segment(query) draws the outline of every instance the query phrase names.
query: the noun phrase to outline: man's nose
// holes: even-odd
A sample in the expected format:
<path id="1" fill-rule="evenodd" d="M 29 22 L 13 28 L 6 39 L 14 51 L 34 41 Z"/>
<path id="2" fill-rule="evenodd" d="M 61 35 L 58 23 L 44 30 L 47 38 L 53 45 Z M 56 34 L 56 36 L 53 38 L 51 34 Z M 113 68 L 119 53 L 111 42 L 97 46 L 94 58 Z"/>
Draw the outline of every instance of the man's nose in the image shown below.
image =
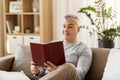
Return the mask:
<path id="1" fill-rule="evenodd" d="M 67 26 L 65 29 L 64 27 L 64 31 L 67 32 L 68 30 Z"/>

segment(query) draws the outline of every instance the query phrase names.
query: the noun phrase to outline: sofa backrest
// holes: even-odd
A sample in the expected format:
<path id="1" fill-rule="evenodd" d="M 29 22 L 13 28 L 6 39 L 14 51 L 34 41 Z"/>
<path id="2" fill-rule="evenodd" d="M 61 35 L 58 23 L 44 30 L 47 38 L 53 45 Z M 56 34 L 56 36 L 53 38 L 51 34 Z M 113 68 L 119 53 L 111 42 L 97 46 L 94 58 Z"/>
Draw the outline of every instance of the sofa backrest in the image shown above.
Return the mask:
<path id="1" fill-rule="evenodd" d="M 92 53 L 93 55 L 91 67 L 85 78 L 85 80 L 101 80 L 103 75 L 105 65 L 106 65 L 108 55 L 110 51 L 110 49 L 104 48 L 90 48 L 92 49 Z"/>

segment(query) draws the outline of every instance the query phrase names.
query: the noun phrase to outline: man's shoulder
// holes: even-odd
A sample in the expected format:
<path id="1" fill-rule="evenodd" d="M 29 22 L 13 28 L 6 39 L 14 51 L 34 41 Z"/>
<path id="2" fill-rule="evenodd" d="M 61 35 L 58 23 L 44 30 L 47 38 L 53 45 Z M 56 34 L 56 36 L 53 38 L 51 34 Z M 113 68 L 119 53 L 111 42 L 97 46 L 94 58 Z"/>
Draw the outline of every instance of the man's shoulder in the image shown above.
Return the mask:
<path id="1" fill-rule="evenodd" d="M 77 45 L 85 47 L 88 47 L 86 44 L 80 41 L 78 41 Z"/>
<path id="2" fill-rule="evenodd" d="M 83 52 L 88 52 L 85 54 L 89 54 L 92 55 L 91 52 L 91 48 L 82 42 L 79 42 L 79 46 L 80 44 L 79 49 L 80 50 Z"/>
<path id="3" fill-rule="evenodd" d="M 91 48 L 84 43 L 80 41 L 79 41 L 77 45 L 82 49 L 89 49 Z"/>

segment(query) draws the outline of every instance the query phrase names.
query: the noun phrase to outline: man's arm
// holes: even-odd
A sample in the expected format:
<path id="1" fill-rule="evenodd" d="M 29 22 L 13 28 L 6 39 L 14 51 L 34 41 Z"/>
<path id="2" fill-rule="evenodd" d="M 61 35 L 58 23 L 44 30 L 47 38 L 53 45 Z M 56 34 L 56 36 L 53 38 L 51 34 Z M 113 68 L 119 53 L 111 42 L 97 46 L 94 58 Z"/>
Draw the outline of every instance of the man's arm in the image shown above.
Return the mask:
<path id="1" fill-rule="evenodd" d="M 87 73 L 91 65 L 92 59 L 92 53 L 90 48 L 86 47 L 85 47 L 81 50 L 83 51 L 79 51 L 81 52 L 81 56 L 80 54 L 79 57 L 77 65 L 77 70 L 80 75 L 82 78 L 82 80 Z"/>

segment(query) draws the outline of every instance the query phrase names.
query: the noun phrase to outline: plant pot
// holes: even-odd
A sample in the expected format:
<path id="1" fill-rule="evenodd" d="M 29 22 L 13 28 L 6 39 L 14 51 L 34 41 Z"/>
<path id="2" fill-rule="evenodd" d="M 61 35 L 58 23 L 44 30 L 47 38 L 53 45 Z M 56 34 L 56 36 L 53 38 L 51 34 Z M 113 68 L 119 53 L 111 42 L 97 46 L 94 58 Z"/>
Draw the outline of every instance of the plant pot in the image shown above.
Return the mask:
<path id="1" fill-rule="evenodd" d="M 114 48 L 114 41 L 113 40 L 109 40 L 105 41 L 101 40 L 102 41 L 98 41 L 100 42 L 98 43 L 100 48 Z"/>
<path id="2" fill-rule="evenodd" d="M 31 30 L 30 29 L 26 29 L 26 33 L 31 33 Z"/>

